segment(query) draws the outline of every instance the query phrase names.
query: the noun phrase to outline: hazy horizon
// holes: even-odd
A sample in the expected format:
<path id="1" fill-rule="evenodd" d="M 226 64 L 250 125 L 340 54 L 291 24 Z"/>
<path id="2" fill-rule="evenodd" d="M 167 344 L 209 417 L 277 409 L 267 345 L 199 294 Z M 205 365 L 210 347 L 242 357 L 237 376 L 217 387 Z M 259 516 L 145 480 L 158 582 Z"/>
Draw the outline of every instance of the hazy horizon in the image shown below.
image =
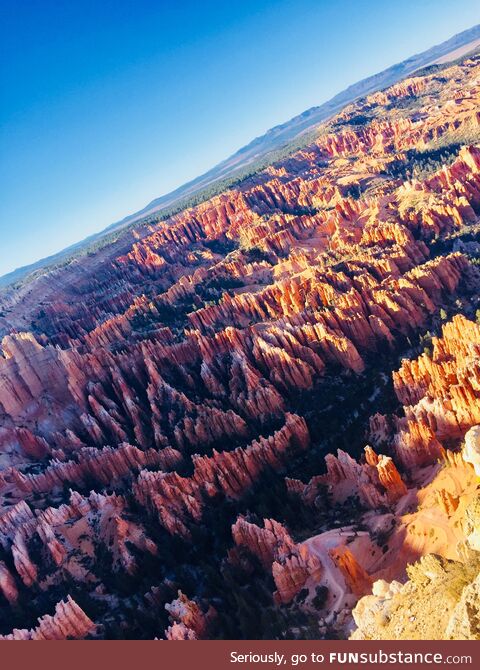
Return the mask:
<path id="1" fill-rule="evenodd" d="M 228 7 L 218 2 L 206 2 L 200 8 L 190 1 L 179 7 L 147 1 L 96 3 L 84 0 L 62 8 L 47 0 L 41 8 L 2 7 L 2 130 L 0 141 L 2 248 L 0 276 L 53 254 L 122 219 L 202 173 L 272 127 L 324 101 L 355 82 L 429 48 L 478 23 L 480 17 L 477 2 L 466 0 L 456 3 L 439 1 L 404 2 L 401 10 L 377 1 L 328 3 L 309 0 L 242 3 L 241 7 Z"/>

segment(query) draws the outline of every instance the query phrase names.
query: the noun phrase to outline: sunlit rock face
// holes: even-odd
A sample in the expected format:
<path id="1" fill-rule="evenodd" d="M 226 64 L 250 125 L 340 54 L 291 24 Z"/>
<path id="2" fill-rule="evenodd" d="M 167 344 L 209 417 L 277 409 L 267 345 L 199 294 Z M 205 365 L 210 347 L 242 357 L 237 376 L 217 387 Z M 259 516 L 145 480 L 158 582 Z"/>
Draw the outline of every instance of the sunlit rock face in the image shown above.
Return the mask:
<path id="1" fill-rule="evenodd" d="M 471 463 L 476 473 L 480 478 L 480 426 L 474 426 L 469 430 L 465 436 L 464 448 L 463 451 L 463 459 L 467 462 Z"/>
<path id="2" fill-rule="evenodd" d="M 480 633 L 480 558 L 478 538 L 479 520 L 479 499 L 478 495 L 465 513 L 474 530 L 463 546 L 464 552 L 463 561 L 446 559 L 436 554 L 426 554 L 417 562 L 407 567 L 408 580 L 403 584 L 396 581 L 388 583 L 383 580 L 374 582 L 371 595 L 361 598 L 353 611 L 354 620 L 357 627 L 351 639 L 427 639 L 478 640 Z"/>
<path id="3" fill-rule="evenodd" d="M 400 637 L 398 617 L 412 599 L 425 608 L 404 629 L 404 637 L 430 636 L 429 605 L 450 614 L 437 635 L 461 639 L 478 636 L 473 616 L 478 600 L 478 516 L 473 509 L 480 469 L 480 328 L 476 321 L 479 300 L 480 130 L 480 60 L 474 57 L 441 71 L 427 71 L 358 101 L 319 128 L 311 143 L 226 190 L 164 220 L 153 216 L 89 253 L 0 294 L 0 634 L 10 639 L 111 638 L 173 639 L 319 637 Z M 451 597 L 450 580 L 461 586 Z"/>

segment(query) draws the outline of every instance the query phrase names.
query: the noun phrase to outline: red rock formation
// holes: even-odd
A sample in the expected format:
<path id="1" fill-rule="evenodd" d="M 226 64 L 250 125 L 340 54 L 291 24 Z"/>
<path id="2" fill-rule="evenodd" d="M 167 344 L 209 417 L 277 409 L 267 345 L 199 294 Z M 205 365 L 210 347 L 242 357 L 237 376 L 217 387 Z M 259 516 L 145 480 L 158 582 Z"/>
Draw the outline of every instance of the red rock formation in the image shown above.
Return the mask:
<path id="1" fill-rule="evenodd" d="M 385 537 L 385 520 L 410 505 L 439 459 L 449 463 L 468 429 L 480 424 L 479 326 L 458 315 L 433 342 L 433 354 L 405 361 L 394 377 L 395 392 L 404 412 L 371 418 L 371 444 L 359 463 L 342 451 L 326 457 L 326 472 L 303 484 L 302 472 L 314 473 L 320 448 L 349 443 L 345 436 L 333 434 L 328 423 L 341 427 L 338 415 L 344 412 L 347 429 L 381 406 L 373 376 L 389 374 L 387 352 L 408 356 L 418 337 L 436 325 L 438 312 L 475 308 L 480 276 L 471 258 L 480 252 L 474 241 L 480 208 L 480 150 L 475 146 L 480 124 L 479 62 L 474 58 L 453 66 L 442 80 L 434 73 L 416 76 L 353 103 L 324 125 L 312 143 L 206 201 L 163 220 L 155 214 L 119 232 L 115 240 L 58 268 L 47 270 L 0 294 L 0 496 L 1 590 L 7 602 L 25 607 L 29 597 L 53 589 L 67 593 L 72 578 L 105 605 L 107 628 L 120 636 L 136 634 L 142 627 L 123 611 L 142 607 L 143 594 L 122 597 L 112 585 L 116 578 L 134 584 L 133 575 L 144 565 L 145 593 L 156 587 L 157 607 L 162 607 L 183 584 L 186 574 L 198 575 L 208 591 L 221 593 L 194 551 L 188 570 L 175 559 L 192 539 L 227 552 L 225 528 L 202 528 L 213 515 L 220 527 L 233 508 L 266 477 L 285 477 L 292 505 L 306 504 L 328 526 L 335 514 L 324 497 L 327 490 L 335 507 L 354 495 L 366 506 L 372 536 Z M 321 573 L 319 560 L 272 519 L 262 529 L 243 520 L 234 525 L 235 547 L 228 555 L 248 571 L 248 547 L 275 579 L 278 602 L 287 603 Z M 369 583 L 361 561 L 388 561 L 363 534 L 349 553 L 342 550 L 334 559 L 357 593 Z M 460 484 L 453 477 L 431 495 L 445 524 L 462 510 Z M 211 634 L 180 613 L 176 603 L 166 637 L 190 640 Z M 420 552 L 426 539 L 412 533 L 411 544 L 397 545 L 397 555 L 410 560 L 409 546 Z M 257 490 L 247 498 L 249 511 L 275 505 Z M 187 613 L 205 605 L 191 592 L 192 600 L 178 599 Z M 355 399 L 351 391 L 356 379 L 370 394 Z M 454 467 L 458 479 L 474 470 L 462 462 Z M 212 555 L 212 568 L 219 570 L 223 556 Z M 444 146 L 449 158 L 438 157 L 434 146 Z M 226 505 L 226 514 L 209 514 L 217 505 Z M 175 586 L 159 587 L 168 578 Z"/>
<path id="2" fill-rule="evenodd" d="M 18 597 L 18 590 L 13 576 L 3 561 L 0 561 L 0 591 L 2 594 L 10 604 L 16 604 Z"/>
<path id="3" fill-rule="evenodd" d="M 437 500 L 438 504 L 449 517 L 454 513 L 458 506 L 459 502 L 459 498 L 443 488 L 437 492 Z"/>
<path id="4" fill-rule="evenodd" d="M 444 453 L 442 442 L 460 439 L 469 428 L 479 423 L 477 395 L 480 387 L 480 373 L 476 361 L 477 351 L 480 344 L 480 326 L 458 315 L 443 327 L 442 337 L 432 339 L 433 355 L 423 354 L 416 360 L 405 360 L 398 372 L 393 374 L 395 390 L 399 401 L 405 404 L 405 418 L 394 418 L 394 434 L 390 433 L 396 456 L 403 465 L 409 468 L 430 463 L 442 457 Z"/>
<path id="5" fill-rule="evenodd" d="M 318 493 L 319 486 L 327 486 L 332 496 L 335 501 L 342 501 L 351 496 L 357 496 L 364 505 L 373 509 L 383 506 L 392 506 L 407 493 L 407 489 L 392 459 L 382 455 L 378 456 L 369 445 L 365 449 L 365 463 L 358 463 L 345 452 L 338 450 L 337 457 L 329 453 L 325 458 L 327 470 L 326 474 L 314 477 L 306 486 L 299 481 L 289 480 L 287 486 L 290 492 L 300 495 L 307 504 L 311 504 Z"/>
<path id="6" fill-rule="evenodd" d="M 178 598 L 170 603 L 165 605 L 165 607 L 174 623 L 165 631 L 166 638 L 172 640 L 202 639 L 206 637 L 209 629 L 216 614 L 214 609 L 211 605 L 206 613 L 203 612 L 197 603 L 189 599 L 179 590 Z"/>
<path id="7" fill-rule="evenodd" d="M 134 487 L 134 492 L 137 500 L 157 513 L 161 524 L 171 533 L 189 537 L 190 533 L 185 523 L 189 517 L 196 521 L 201 519 L 205 496 L 212 497 L 220 493 L 232 499 L 239 499 L 254 483 L 259 474 L 267 468 L 278 470 L 282 469 L 289 455 L 297 451 L 305 450 L 309 443 L 309 436 L 305 421 L 296 415 L 286 414 L 284 426 L 267 438 L 262 437 L 244 449 L 238 448 L 231 452 L 220 452 L 214 451 L 212 457 L 193 456 L 194 470 L 193 476 L 189 478 L 180 477 L 177 473 L 154 473 L 142 470 Z"/>
<path id="8" fill-rule="evenodd" d="M 344 546 L 341 546 L 330 550 L 329 554 L 343 575 L 348 586 L 355 595 L 360 596 L 371 591 L 372 579 L 358 562 L 349 549 Z"/>
<path id="9" fill-rule="evenodd" d="M 65 601 L 61 601 L 56 605 L 54 616 L 46 615 L 38 619 L 39 624 L 35 629 L 27 630 L 14 629 L 11 634 L 0 636 L 0 640 L 55 640 L 82 639 L 95 631 L 95 625 L 71 597 L 68 595 Z"/>
<path id="10" fill-rule="evenodd" d="M 45 572 L 45 566 L 48 565 L 47 575 L 55 575 L 60 570 L 77 579 L 85 579 L 89 573 L 85 568 L 85 561 L 90 562 L 94 554 L 95 546 L 103 545 L 107 548 L 111 557 L 111 569 L 125 571 L 131 574 L 136 571 L 137 565 L 135 557 L 132 553 L 132 547 L 138 552 L 156 555 L 158 549 L 141 526 L 125 517 L 126 501 L 117 495 L 105 496 L 92 492 L 88 498 L 72 491 L 69 504 L 64 504 L 57 508 L 49 507 L 35 516 L 23 500 L 0 517 L 0 527 L 4 541 L 4 549 L 10 550 L 17 575 L 27 587 L 39 582 L 41 587 L 48 587 L 49 576 L 44 582 L 40 574 Z M 12 593 L 12 582 L 5 573 L 6 584 Z M 42 548 L 40 555 L 35 549 L 39 544 Z"/>
<path id="11" fill-rule="evenodd" d="M 273 520 L 264 519 L 264 529 L 250 523 L 240 516 L 232 527 L 232 533 L 235 544 L 246 549 L 257 557 L 266 570 L 271 569 L 277 590 L 274 595 L 277 602 L 289 603 L 306 584 L 309 579 L 318 581 L 322 568 L 321 564 L 317 557 L 308 551 L 307 546 L 295 544 L 284 527 Z"/>
<path id="12" fill-rule="evenodd" d="M 141 469 L 147 466 L 151 467 L 158 466 L 169 468 L 179 465 L 182 461 L 181 453 L 169 448 L 160 451 L 150 450 L 143 452 L 129 444 L 122 444 L 116 449 L 106 447 L 100 450 L 92 447 L 88 448 L 84 447 L 77 451 L 77 461 L 60 461 L 52 460 L 50 465 L 39 475 L 25 475 L 14 468 L 5 474 L 3 488 L 11 492 L 16 489 L 24 495 L 31 493 L 46 493 L 62 487 L 67 483 L 78 484 L 91 479 L 98 481 L 103 486 Z"/>

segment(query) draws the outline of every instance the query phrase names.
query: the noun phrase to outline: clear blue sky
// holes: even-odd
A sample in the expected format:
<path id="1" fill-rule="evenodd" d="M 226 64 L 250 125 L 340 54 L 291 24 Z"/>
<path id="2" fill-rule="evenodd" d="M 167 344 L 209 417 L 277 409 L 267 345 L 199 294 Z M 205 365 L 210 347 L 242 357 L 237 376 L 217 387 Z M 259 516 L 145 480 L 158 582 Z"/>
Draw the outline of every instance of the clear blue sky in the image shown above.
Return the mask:
<path id="1" fill-rule="evenodd" d="M 120 219 L 204 171 L 269 128 L 332 96 L 349 84 L 427 48 L 480 21 L 479 0 L 271 0 L 0 0 L 0 275 L 59 250 Z"/>

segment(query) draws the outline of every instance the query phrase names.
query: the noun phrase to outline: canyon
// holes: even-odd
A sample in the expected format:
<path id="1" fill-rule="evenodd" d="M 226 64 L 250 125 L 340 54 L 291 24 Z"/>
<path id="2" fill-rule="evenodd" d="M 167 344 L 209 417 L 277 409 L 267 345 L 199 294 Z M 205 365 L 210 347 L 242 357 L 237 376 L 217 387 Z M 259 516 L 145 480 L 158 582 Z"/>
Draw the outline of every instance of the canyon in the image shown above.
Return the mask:
<path id="1" fill-rule="evenodd" d="M 203 202 L 167 218 L 150 215 L 110 243 L 0 292 L 0 636 L 4 639 L 239 639 L 243 638 L 472 639 L 480 638 L 480 488 L 480 149 L 480 55 L 468 55 L 457 63 L 431 67 L 352 103 L 317 127 L 313 142 Z"/>

